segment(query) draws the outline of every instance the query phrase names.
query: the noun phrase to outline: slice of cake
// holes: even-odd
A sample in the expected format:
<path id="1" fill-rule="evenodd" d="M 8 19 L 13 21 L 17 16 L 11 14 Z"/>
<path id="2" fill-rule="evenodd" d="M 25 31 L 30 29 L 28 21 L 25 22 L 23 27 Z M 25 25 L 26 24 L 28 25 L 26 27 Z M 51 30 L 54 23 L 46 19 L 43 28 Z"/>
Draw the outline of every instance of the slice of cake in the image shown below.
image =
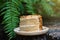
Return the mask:
<path id="1" fill-rule="evenodd" d="M 23 31 L 32 31 L 39 30 L 39 27 L 41 31 L 42 29 L 42 17 L 39 15 L 29 15 L 27 16 L 21 16 L 20 19 L 20 30 Z"/>

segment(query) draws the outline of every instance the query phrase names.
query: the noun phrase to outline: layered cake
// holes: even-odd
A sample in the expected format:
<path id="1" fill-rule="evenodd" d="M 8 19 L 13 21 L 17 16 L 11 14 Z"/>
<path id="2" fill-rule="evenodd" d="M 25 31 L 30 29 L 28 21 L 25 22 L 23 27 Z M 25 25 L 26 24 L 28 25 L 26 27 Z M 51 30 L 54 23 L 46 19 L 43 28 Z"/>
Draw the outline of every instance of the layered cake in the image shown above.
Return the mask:
<path id="1" fill-rule="evenodd" d="M 38 15 L 29 15 L 27 16 L 21 16 L 20 19 L 20 30 L 23 31 L 31 31 L 40 30 L 38 29 L 42 30 L 42 16 Z"/>

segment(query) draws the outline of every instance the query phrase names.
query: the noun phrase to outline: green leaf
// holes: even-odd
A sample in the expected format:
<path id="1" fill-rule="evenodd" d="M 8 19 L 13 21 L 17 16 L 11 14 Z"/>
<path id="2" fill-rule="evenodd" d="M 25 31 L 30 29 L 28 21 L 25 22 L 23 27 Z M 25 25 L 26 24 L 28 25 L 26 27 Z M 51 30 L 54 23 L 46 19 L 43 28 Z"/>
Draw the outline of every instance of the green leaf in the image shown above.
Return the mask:
<path id="1" fill-rule="evenodd" d="M 45 12 L 44 15 L 52 16 L 54 14 L 54 10 L 52 9 L 51 5 L 50 5 L 45 1 L 47 0 L 41 0 L 40 5 L 41 3 L 42 8 Z"/>
<path id="2" fill-rule="evenodd" d="M 19 23 L 19 19 L 20 11 L 19 13 L 20 9 L 20 5 L 19 0 L 14 0 L 16 1 L 13 0 L 11 1 L 9 1 L 5 3 L 5 7 L 1 9 L 3 10 L 0 10 L 4 12 L 1 13 L 1 15 L 4 15 L 3 20 L 3 24 L 5 24 L 4 29 L 5 29 L 5 33 L 8 33 L 9 40 L 10 40 L 16 36 L 14 31 L 14 27 L 15 29 L 18 25 Z M 4 10 L 5 10 L 6 11 L 4 11 Z"/>

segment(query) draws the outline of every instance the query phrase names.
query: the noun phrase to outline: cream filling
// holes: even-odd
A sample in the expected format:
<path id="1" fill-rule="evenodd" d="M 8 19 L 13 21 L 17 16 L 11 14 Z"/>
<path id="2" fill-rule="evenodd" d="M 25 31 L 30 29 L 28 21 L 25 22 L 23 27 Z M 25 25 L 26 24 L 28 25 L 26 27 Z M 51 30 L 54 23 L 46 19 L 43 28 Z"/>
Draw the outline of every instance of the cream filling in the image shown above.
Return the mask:
<path id="1" fill-rule="evenodd" d="M 20 25 L 20 27 L 32 27 L 37 25 Z"/>

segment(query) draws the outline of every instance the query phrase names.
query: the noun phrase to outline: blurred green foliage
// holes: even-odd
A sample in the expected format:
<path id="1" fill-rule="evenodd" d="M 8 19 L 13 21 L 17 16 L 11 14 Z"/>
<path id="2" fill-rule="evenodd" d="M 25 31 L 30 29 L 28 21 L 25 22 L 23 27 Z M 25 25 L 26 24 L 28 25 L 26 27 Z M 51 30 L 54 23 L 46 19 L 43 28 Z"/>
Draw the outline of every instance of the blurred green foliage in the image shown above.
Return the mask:
<path id="1" fill-rule="evenodd" d="M 6 1 L 7 0 L 0 0 L 0 9 L 1 9 Z"/>

